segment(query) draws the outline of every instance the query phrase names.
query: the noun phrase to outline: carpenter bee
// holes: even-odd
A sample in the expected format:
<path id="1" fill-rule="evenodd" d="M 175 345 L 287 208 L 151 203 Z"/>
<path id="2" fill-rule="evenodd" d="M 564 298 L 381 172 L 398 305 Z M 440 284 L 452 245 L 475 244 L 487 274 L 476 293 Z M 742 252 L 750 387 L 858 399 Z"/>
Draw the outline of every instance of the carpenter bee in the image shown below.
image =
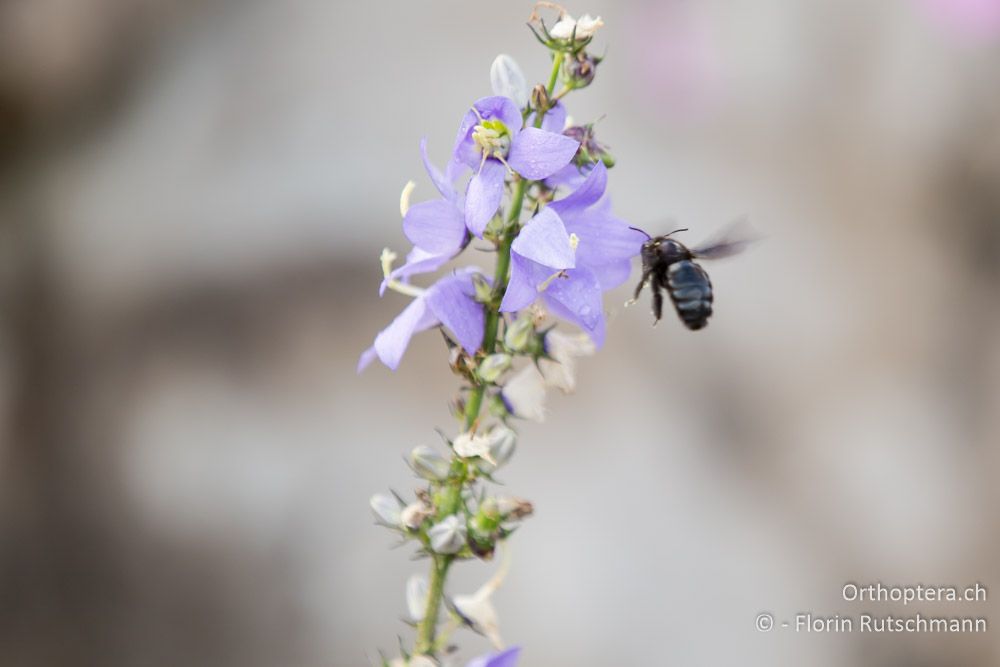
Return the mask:
<path id="1" fill-rule="evenodd" d="M 712 313 L 713 293 L 711 281 L 706 271 L 693 260 L 725 258 L 736 254 L 758 239 L 744 217 L 726 227 L 710 240 L 694 248 L 690 248 L 670 236 L 688 229 L 677 229 L 665 235 L 654 237 L 639 229 L 649 239 L 642 247 L 641 256 L 643 265 L 642 276 L 632 298 L 626 305 L 635 303 L 644 287 L 649 284 L 653 293 L 652 306 L 655 326 L 662 317 L 663 296 L 661 290 L 666 290 L 669 294 L 679 318 L 690 330 L 698 330 L 704 327 Z"/>

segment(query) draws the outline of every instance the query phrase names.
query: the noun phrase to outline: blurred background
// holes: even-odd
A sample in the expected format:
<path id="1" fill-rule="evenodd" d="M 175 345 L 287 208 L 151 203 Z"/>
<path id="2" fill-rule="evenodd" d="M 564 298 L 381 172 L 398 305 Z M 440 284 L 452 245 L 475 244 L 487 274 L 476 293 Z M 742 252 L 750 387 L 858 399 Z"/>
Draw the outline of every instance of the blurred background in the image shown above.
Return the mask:
<path id="1" fill-rule="evenodd" d="M 438 444 L 434 427 L 452 428 L 446 402 L 457 388 L 437 334 L 419 336 L 395 375 L 378 366 L 357 377 L 356 357 L 406 302 L 396 294 L 377 299 L 380 249 L 406 250 L 397 207 L 405 181 L 418 180 L 414 202 L 432 196 L 416 148 L 425 135 L 434 161 L 444 164 L 459 120 L 473 100 L 489 93 L 489 64 L 500 51 L 514 55 L 533 81 L 547 74 L 547 56 L 525 27 L 532 3 L 93 0 L 6 0 L 0 11 L 0 665 L 360 666 L 396 648 L 407 576 L 424 568 L 371 523 L 370 493 L 414 487 L 402 456 L 417 444 Z M 671 317 L 652 330 L 646 306 L 623 310 L 629 285 L 608 296 L 609 342 L 598 356 L 581 362 L 576 396 L 551 396 L 548 422 L 522 426 L 519 453 L 501 476 L 510 492 L 533 500 L 537 512 L 512 541 L 513 568 L 496 599 L 504 638 L 523 647 L 526 666 L 688 665 L 983 666 L 1000 664 L 997 635 L 809 635 L 753 630 L 756 613 L 977 615 L 1000 622 L 995 603 L 907 606 L 843 602 L 844 583 L 996 585 L 1000 582 L 1000 89 L 1000 3 L 995 0 L 595 1 L 568 9 L 605 18 L 595 47 L 608 53 L 593 86 L 569 98 L 575 120 L 593 120 L 618 159 L 609 186 L 620 216 L 653 232 L 686 225 L 691 243 L 743 213 L 769 238 L 746 255 L 709 266 L 718 295 L 712 325 L 693 335 Z M 470 593 L 491 575 L 496 563 L 457 566 L 449 593 Z M 458 634 L 463 657 L 487 648 L 481 637 Z"/>

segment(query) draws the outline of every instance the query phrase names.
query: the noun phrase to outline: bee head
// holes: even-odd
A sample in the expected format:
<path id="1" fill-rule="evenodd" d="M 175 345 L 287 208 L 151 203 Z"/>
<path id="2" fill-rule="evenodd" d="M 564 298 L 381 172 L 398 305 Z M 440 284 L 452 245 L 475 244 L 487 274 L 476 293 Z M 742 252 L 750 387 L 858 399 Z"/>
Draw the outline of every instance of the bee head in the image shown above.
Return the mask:
<path id="1" fill-rule="evenodd" d="M 683 244 L 670 238 L 669 234 L 652 238 L 643 244 L 641 254 L 644 263 L 650 265 L 661 263 L 671 264 L 671 263 L 691 258 L 691 253 Z"/>

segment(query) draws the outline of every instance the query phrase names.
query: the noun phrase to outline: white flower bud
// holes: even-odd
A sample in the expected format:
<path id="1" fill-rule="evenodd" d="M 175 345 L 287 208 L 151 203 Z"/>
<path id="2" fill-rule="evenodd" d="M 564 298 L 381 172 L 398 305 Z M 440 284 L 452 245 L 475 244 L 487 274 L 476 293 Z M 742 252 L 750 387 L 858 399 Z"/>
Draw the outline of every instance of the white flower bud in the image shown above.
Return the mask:
<path id="1" fill-rule="evenodd" d="M 490 438 L 485 435 L 474 435 L 470 433 L 462 433 L 453 440 L 452 445 L 454 451 L 459 457 L 466 458 L 479 457 L 495 464 L 490 451 Z"/>
<path id="2" fill-rule="evenodd" d="M 409 614 L 414 623 L 423 620 L 427 605 L 429 585 L 427 579 L 422 575 L 415 574 L 408 579 L 406 585 L 406 601 Z"/>
<path id="3" fill-rule="evenodd" d="M 545 396 L 546 386 L 544 378 L 534 364 L 529 364 L 509 378 L 501 390 L 501 396 L 508 409 L 516 416 L 533 421 L 542 422 L 545 417 Z"/>
<path id="4" fill-rule="evenodd" d="M 404 527 L 413 530 L 418 529 L 425 519 L 432 515 L 433 510 L 421 501 L 417 501 L 406 506 L 401 512 L 400 521 Z"/>
<path id="5" fill-rule="evenodd" d="M 370 505 L 380 523 L 392 527 L 399 527 L 401 524 L 401 506 L 398 500 L 390 494 L 374 494 L 370 499 Z"/>
<path id="6" fill-rule="evenodd" d="M 467 529 L 463 520 L 457 515 L 450 515 L 430 528 L 428 532 L 432 548 L 438 554 L 455 554 L 465 546 Z"/>
<path id="7" fill-rule="evenodd" d="M 525 107 L 528 103 L 529 89 L 524 73 L 516 62 L 511 56 L 504 54 L 499 54 L 491 65 L 490 76 L 492 89 L 495 95 L 505 96 L 511 99 L 521 108 Z"/>
<path id="8" fill-rule="evenodd" d="M 517 434 L 507 426 L 501 424 L 494 427 L 488 434 L 490 456 L 493 460 L 493 464 L 488 464 L 493 469 L 499 468 L 508 462 L 515 451 L 517 439 Z"/>
<path id="9" fill-rule="evenodd" d="M 450 465 L 446 459 L 429 446 L 421 445 L 414 448 L 411 453 L 409 458 L 409 462 L 412 468 L 417 475 L 430 481 L 442 481 L 448 478 Z"/>
<path id="10" fill-rule="evenodd" d="M 523 351 L 529 342 L 534 329 L 534 323 L 531 316 L 521 316 L 511 326 L 506 329 L 504 337 L 504 342 L 507 348 L 514 351 Z"/>
<path id="11" fill-rule="evenodd" d="M 511 355 L 500 353 L 488 355 L 480 364 L 477 372 L 480 378 L 486 382 L 494 382 L 510 367 L 512 360 Z"/>

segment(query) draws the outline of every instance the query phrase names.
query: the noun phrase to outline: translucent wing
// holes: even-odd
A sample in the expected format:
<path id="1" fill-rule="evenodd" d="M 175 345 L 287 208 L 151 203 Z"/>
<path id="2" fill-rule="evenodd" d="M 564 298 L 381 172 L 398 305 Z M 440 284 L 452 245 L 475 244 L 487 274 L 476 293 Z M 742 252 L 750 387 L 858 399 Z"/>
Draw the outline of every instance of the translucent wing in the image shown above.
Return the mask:
<path id="1" fill-rule="evenodd" d="M 750 224 L 746 216 L 742 216 L 723 227 L 703 243 L 690 250 L 697 258 L 716 259 L 728 257 L 739 253 L 763 237 Z"/>

